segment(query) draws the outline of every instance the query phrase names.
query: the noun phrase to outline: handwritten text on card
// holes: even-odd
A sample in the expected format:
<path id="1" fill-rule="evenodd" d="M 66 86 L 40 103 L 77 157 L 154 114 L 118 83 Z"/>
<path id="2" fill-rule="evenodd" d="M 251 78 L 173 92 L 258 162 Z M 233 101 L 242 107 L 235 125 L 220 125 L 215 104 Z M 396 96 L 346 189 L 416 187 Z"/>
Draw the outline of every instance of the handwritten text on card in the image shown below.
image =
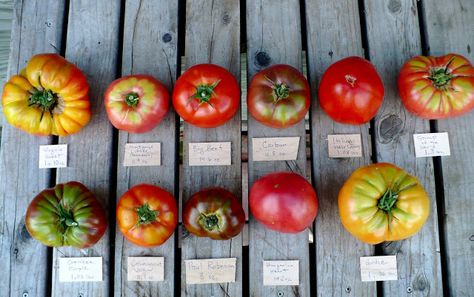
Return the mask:
<path id="1" fill-rule="evenodd" d="M 252 138 L 252 143 L 253 161 L 271 161 L 296 160 L 298 152 L 300 137 L 276 137 L 272 138 Z"/>
<path id="2" fill-rule="evenodd" d="M 59 282 L 98 282 L 103 280 L 102 273 L 102 257 L 72 257 L 68 258 L 59 258 Z"/>
<path id="3" fill-rule="evenodd" d="M 39 168 L 60 168 L 67 167 L 67 144 L 63 144 L 61 145 L 41 145 L 39 148 Z"/>
<path id="4" fill-rule="evenodd" d="M 236 266 L 236 258 L 222 258 L 220 259 L 209 259 L 189 260 L 185 260 L 186 272 L 186 284 L 199 284 L 220 283 L 224 283 L 235 282 Z"/>
<path id="5" fill-rule="evenodd" d="M 128 281 L 164 281 L 164 257 L 128 257 L 127 266 L 127 277 Z"/>
<path id="6" fill-rule="evenodd" d="M 189 143 L 189 166 L 214 166 L 231 165 L 231 142 L 208 142 L 206 143 Z"/>
<path id="7" fill-rule="evenodd" d="M 276 286 L 283 285 L 281 286 L 292 285 L 299 285 L 299 260 L 293 260 L 289 261 L 263 261 L 263 282 L 264 286 Z"/>
<path id="8" fill-rule="evenodd" d="M 362 157 L 362 153 L 361 134 L 338 134 L 336 135 L 328 135 L 328 153 L 330 158 L 347 158 Z"/>
<path id="9" fill-rule="evenodd" d="M 161 166 L 161 143 L 126 143 L 125 146 L 123 165 L 126 166 Z"/>
<path id="10" fill-rule="evenodd" d="M 446 156 L 450 156 L 450 148 L 448 134 L 446 131 L 441 133 L 431 133 L 415 134 L 413 135 L 414 139 L 415 153 L 416 157 L 423 157 Z"/>
<path id="11" fill-rule="evenodd" d="M 364 257 L 360 257 L 361 279 L 363 282 L 370 281 L 379 281 L 396 280 L 398 279 L 397 272 L 397 264 L 395 254 L 390 256 L 382 256 Z"/>

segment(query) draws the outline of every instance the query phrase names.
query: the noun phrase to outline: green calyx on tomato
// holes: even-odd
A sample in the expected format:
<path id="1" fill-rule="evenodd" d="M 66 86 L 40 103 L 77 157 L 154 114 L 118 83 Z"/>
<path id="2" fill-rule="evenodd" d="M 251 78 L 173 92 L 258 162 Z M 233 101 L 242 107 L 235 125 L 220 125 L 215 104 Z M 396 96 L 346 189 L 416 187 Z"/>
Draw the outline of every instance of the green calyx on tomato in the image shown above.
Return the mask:
<path id="1" fill-rule="evenodd" d="M 214 93 L 214 90 L 219 83 L 221 81 L 219 80 L 217 81 L 211 85 L 201 84 L 203 85 L 198 85 L 196 89 L 196 93 L 191 97 L 194 98 L 199 99 L 200 103 L 207 103 L 211 104 L 209 102 L 212 97 Z"/>
<path id="2" fill-rule="evenodd" d="M 32 94 L 29 98 L 29 106 L 36 105 L 36 106 L 44 111 L 48 111 L 51 112 L 57 104 L 57 95 L 52 92 L 53 91 L 47 90 L 36 90 L 36 92 Z"/>
<path id="3" fill-rule="evenodd" d="M 289 97 L 290 91 L 289 87 L 285 84 L 283 83 L 279 84 L 275 84 L 274 82 L 273 88 L 275 97 L 275 102 L 277 102 L 281 100 Z"/>
<path id="4" fill-rule="evenodd" d="M 208 231 L 220 230 L 220 225 L 221 220 L 220 216 L 216 213 L 207 214 L 201 213 L 199 217 L 198 222 L 200 226 Z"/>
<path id="5" fill-rule="evenodd" d="M 137 212 L 139 220 L 137 224 L 140 225 L 145 224 L 149 224 L 156 221 L 158 211 L 151 210 L 147 202 L 138 208 L 137 208 Z"/>
<path id="6" fill-rule="evenodd" d="M 63 230 L 65 230 L 69 227 L 76 227 L 79 225 L 78 224 L 74 219 L 74 217 L 71 210 L 65 209 L 63 205 L 60 203 L 58 204 L 59 216 L 59 221 Z"/>
<path id="7" fill-rule="evenodd" d="M 445 67 L 439 68 L 432 68 L 430 71 L 430 75 L 428 78 L 432 81 L 434 86 L 438 89 L 442 90 L 446 90 L 448 84 L 453 77 L 453 76 L 449 71 L 449 65 L 452 63 L 453 59 L 451 59 L 447 64 Z"/>
<path id="8" fill-rule="evenodd" d="M 392 209 L 395 204 L 397 200 L 399 191 L 397 185 L 393 187 L 389 188 L 378 201 L 378 208 L 390 214 Z"/>
<path id="9" fill-rule="evenodd" d="M 140 98 L 138 94 L 134 92 L 132 92 L 125 95 L 125 102 L 126 102 L 128 106 L 133 107 L 137 106 Z"/>

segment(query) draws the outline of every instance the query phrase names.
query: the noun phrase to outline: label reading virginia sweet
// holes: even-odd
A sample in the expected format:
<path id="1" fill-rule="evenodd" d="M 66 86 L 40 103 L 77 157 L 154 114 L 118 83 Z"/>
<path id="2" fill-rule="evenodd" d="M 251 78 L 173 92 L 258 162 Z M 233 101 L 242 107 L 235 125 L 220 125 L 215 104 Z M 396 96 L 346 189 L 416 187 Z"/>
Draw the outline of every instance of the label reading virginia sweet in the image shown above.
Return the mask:
<path id="1" fill-rule="evenodd" d="M 67 167 L 67 144 L 62 144 L 60 145 L 41 145 L 39 148 L 39 168 L 62 168 Z"/>

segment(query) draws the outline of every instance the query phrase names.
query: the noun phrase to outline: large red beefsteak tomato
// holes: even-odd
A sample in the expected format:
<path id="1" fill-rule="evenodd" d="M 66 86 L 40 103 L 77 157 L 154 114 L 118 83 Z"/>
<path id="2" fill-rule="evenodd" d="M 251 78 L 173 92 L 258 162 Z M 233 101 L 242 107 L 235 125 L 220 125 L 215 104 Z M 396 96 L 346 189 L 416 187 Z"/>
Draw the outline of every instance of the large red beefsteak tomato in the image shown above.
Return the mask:
<path id="1" fill-rule="evenodd" d="M 249 203 L 251 212 L 256 219 L 268 228 L 285 233 L 296 233 L 302 231 L 311 225 L 317 215 L 318 203 L 315 190 L 307 180 L 298 174 L 290 172 L 278 172 L 268 174 L 260 178 L 252 185 L 249 195 Z"/>

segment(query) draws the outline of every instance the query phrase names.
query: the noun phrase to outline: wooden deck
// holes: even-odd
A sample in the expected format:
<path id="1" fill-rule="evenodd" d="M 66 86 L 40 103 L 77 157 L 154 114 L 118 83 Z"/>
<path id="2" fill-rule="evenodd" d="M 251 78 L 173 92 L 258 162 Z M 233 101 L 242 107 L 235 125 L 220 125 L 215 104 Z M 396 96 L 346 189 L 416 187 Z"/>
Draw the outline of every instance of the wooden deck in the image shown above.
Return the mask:
<path id="1" fill-rule="evenodd" d="M 213 297 L 394 296 L 437 296 L 474 297 L 474 145 L 474 112 L 458 118 L 431 122 L 413 116 L 404 109 L 397 94 L 396 77 L 404 60 L 419 54 L 460 53 L 474 62 L 474 1 L 410 0 L 135 0 L 17 0 L 15 4 L 8 75 L 18 73 L 33 54 L 44 52 L 60 53 L 84 71 L 91 86 L 92 120 L 80 133 L 67 137 L 33 137 L 13 128 L 1 118 L 0 184 L 0 296 L 30 297 L 181 296 Z M 155 76 L 171 90 L 180 72 L 195 64 L 208 62 L 224 66 L 243 82 L 244 102 L 246 82 L 258 71 L 272 64 L 285 63 L 305 71 L 310 82 L 313 99 L 309 120 L 286 130 L 269 129 L 248 117 L 245 108 L 226 125 L 215 129 L 199 129 L 181 122 L 174 112 L 170 112 L 162 123 L 150 133 L 138 135 L 115 130 L 108 121 L 103 104 L 103 91 L 112 80 L 123 75 L 145 73 Z M 295 235 L 284 235 L 264 228 L 250 217 L 244 232 L 232 240 L 222 242 L 188 236 L 180 227 L 165 245 L 152 249 L 138 248 L 125 240 L 115 225 L 115 201 L 131 186 L 144 182 L 159 185 L 185 201 L 196 191 L 206 186 L 219 185 L 242 197 L 243 206 L 247 206 L 247 186 L 264 174 L 279 170 L 289 170 L 308 176 L 317 190 L 320 208 L 313 230 Z M 359 166 L 380 161 L 391 162 L 418 176 L 431 197 L 431 214 L 423 229 L 410 239 L 373 246 L 359 242 L 343 229 L 337 211 L 337 193 L 344 180 Z M 80 181 L 89 187 L 108 209 L 109 228 L 105 236 L 91 249 L 47 248 L 31 238 L 25 229 L 24 214 L 31 199 L 44 188 L 71 180 Z M 314 98 L 321 75 L 332 62 L 350 55 L 362 56 L 371 60 L 382 76 L 386 93 L 382 108 L 370 124 L 355 126 L 336 124 L 322 111 Z M 236 282 L 210 285 L 187 285 L 184 275 L 184 259 L 237 257 Z M 250 138 L 272 136 L 300 136 L 300 149 L 297 161 L 253 162 Z M 102 282 L 65 283 L 58 280 L 58 258 L 72 256 L 103 256 L 104 277 Z M 232 147 L 232 166 L 188 167 L 188 142 L 228 141 Z M 395 254 L 398 262 L 398 281 L 361 282 L 359 260 L 361 256 Z M 130 256 L 165 256 L 165 278 L 163 282 L 127 282 L 126 259 Z M 263 260 L 299 260 L 300 286 L 263 286 Z M 413 133 L 448 131 L 452 156 L 429 158 L 414 158 Z M 155 167 L 122 167 L 125 143 L 161 142 L 162 165 Z M 362 134 L 363 157 L 347 159 L 328 158 L 327 134 Z M 68 143 L 68 168 L 38 169 L 38 145 Z M 309 233 L 315 236 L 313 241 L 308 241 Z M 181 158 L 180 143 L 185 148 Z"/>

